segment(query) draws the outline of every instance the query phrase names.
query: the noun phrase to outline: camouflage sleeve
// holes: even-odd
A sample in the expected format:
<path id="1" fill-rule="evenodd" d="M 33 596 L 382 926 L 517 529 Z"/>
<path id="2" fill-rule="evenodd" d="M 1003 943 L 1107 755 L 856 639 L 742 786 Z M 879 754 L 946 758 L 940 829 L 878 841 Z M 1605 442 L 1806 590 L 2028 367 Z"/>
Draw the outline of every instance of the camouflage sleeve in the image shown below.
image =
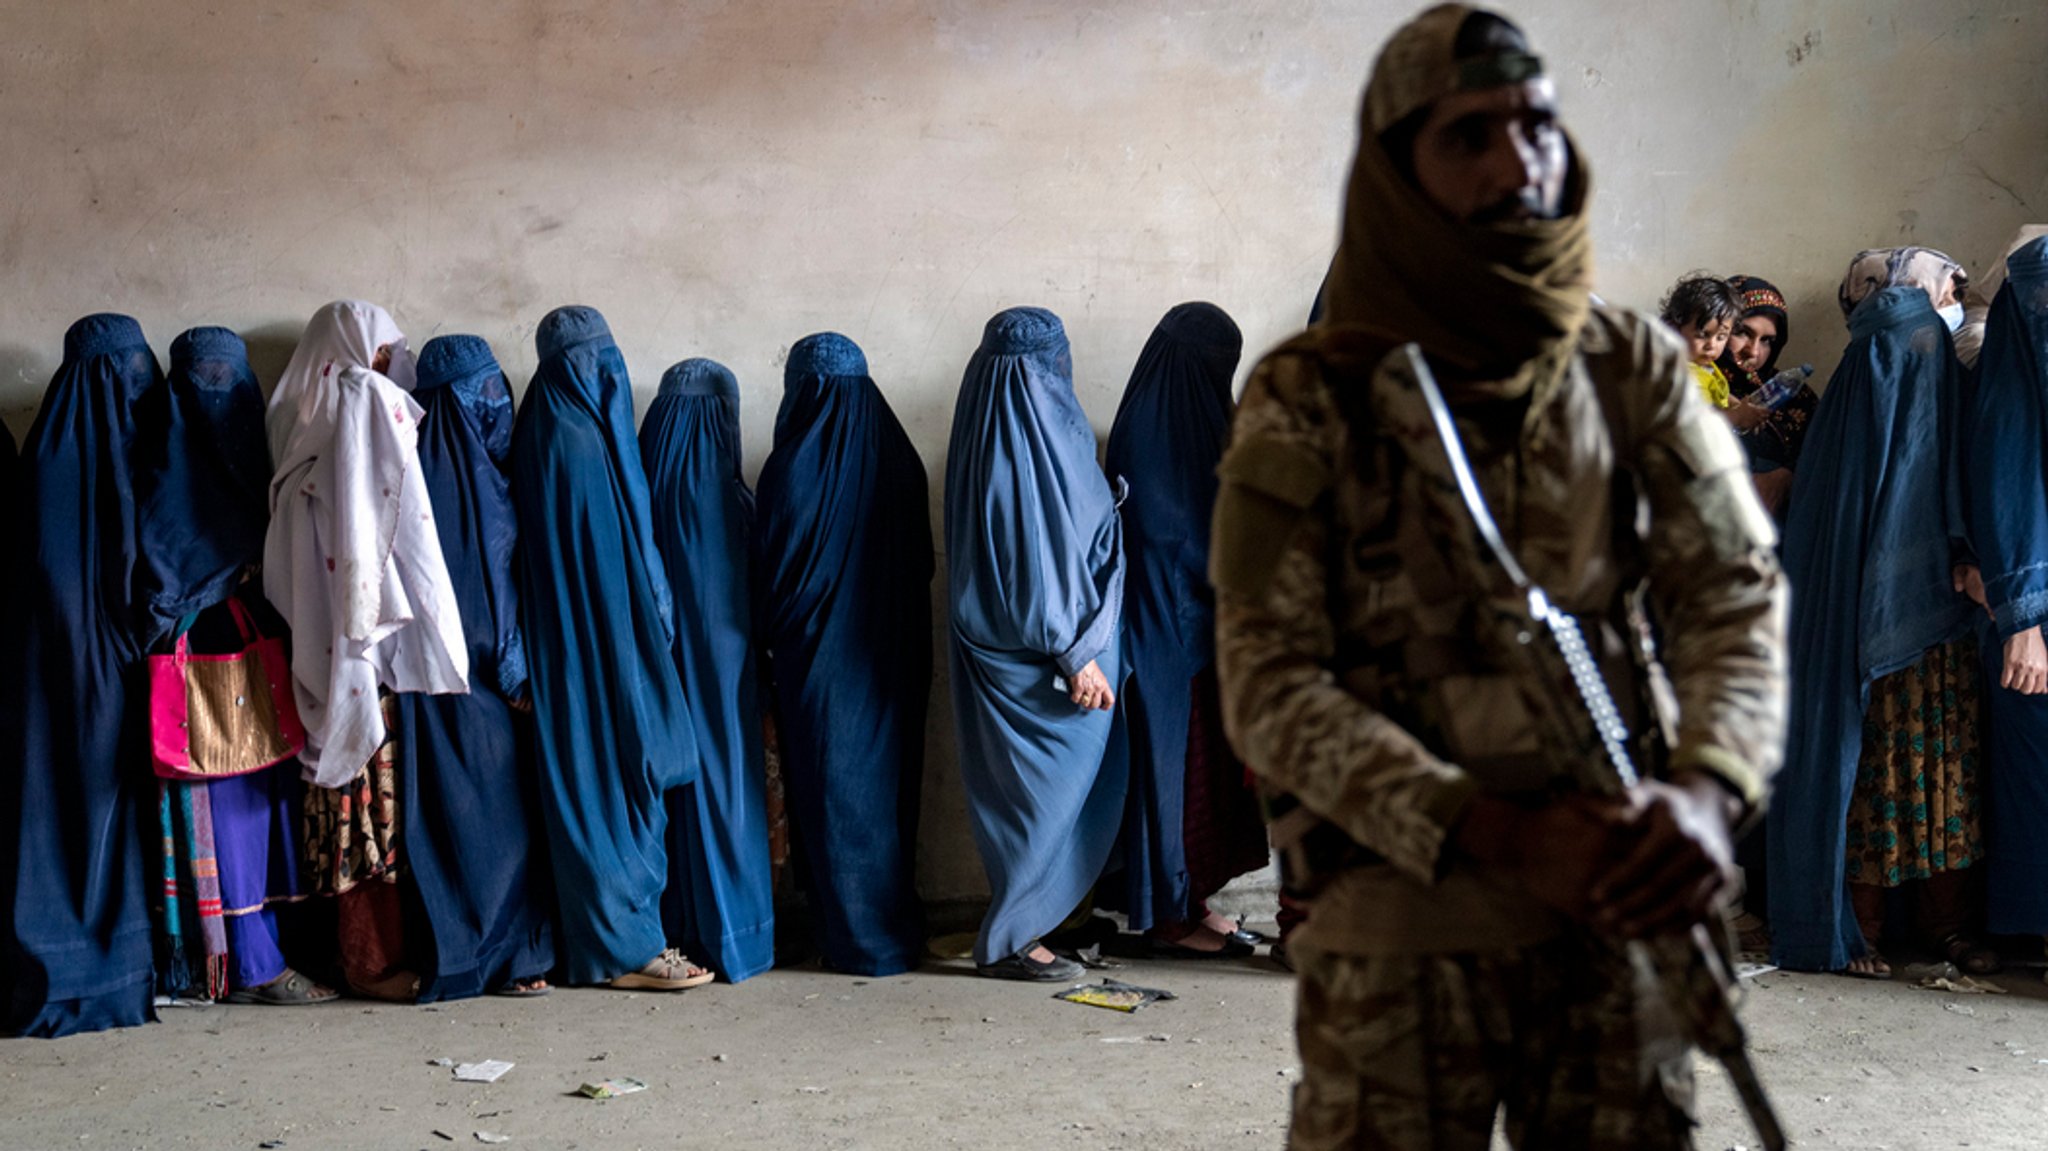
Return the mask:
<path id="1" fill-rule="evenodd" d="M 1633 391 L 1642 403 L 1641 425 L 1636 434 L 1638 465 L 1651 516 L 1648 549 L 1650 589 L 1663 629 L 1663 658 L 1679 699 L 1678 738 L 1671 767 L 1712 772 L 1743 798 L 1750 812 L 1762 810 L 1768 781 L 1782 759 L 1787 685 L 1786 626 L 1787 590 L 1774 553 L 1774 529 L 1758 499 L 1740 445 L 1725 419 L 1708 407 L 1691 384 L 1682 348 L 1671 335 L 1644 321 L 1629 337 L 1639 382 Z"/>
<path id="2" fill-rule="evenodd" d="M 1476 793 L 1476 784 L 1463 771 L 1436 758 L 1410 733 L 1344 688 L 1333 673 L 1337 630 L 1329 614 L 1327 552 L 1332 502 L 1330 490 L 1343 450 L 1342 419 L 1332 410 L 1315 361 L 1282 353 L 1262 364 L 1248 387 L 1223 465 L 1213 533 L 1211 576 L 1217 590 L 1217 658 L 1226 729 L 1237 752 L 1265 780 L 1410 875 L 1429 882 L 1442 873 L 1447 837 Z"/>

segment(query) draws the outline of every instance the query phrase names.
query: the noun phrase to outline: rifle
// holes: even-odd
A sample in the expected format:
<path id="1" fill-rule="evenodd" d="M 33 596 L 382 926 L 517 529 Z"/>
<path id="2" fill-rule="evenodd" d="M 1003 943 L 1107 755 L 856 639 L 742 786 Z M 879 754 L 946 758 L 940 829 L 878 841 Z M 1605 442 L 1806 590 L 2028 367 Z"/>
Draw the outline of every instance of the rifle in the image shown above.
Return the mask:
<path id="1" fill-rule="evenodd" d="M 1405 358 L 1381 372 L 1371 400 L 1382 425 L 1402 438 L 1427 502 L 1450 523 L 1471 528 L 1442 534 L 1448 560 L 1470 581 L 1487 641 L 1505 667 L 1511 668 L 1558 773 L 1588 793 L 1619 797 L 1641 780 L 1629 747 L 1629 732 L 1576 618 L 1556 607 L 1519 565 L 1492 517 L 1468 461 L 1449 407 L 1417 345 L 1404 345 Z M 1636 982 L 1648 1001 L 1667 1012 L 1682 1036 L 1724 1065 L 1764 1149 L 1783 1151 L 1787 1140 L 1747 1053 L 1745 1032 L 1735 1012 L 1739 986 L 1734 974 L 1731 932 L 1724 917 L 1716 914 L 1683 934 L 1623 942 Z M 1413 450 L 1432 439 L 1441 451 Z"/>

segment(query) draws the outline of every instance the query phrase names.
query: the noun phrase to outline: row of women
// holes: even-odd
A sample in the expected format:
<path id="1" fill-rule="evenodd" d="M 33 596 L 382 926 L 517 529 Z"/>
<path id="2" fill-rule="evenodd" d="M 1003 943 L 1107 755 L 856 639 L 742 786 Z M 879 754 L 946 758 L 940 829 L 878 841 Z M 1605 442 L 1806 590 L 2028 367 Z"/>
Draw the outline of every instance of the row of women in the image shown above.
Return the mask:
<path id="1" fill-rule="evenodd" d="M 1751 895 L 1766 893 L 1773 960 L 1789 968 L 1888 977 L 1880 947 L 1890 910 L 1908 909 L 1922 942 L 1972 973 L 1996 969 L 1998 956 L 1975 933 L 2048 937 L 2048 662 L 2039 628 L 2048 618 L 2048 238 L 2025 231 L 1998 268 L 1975 288 L 1955 260 L 1925 247 L 1870 250 L 1856 256 L 1838 294 L 1851 340 L 1824 394 L 1746 436 L 1755 471 L 1793 470 L 1783 528 L 1783 562 L 1794 591 L 1790 639 L 1793 695 L 1787 753 L 1766 823 L 1767 878 Z M 1738 277 L 1749 317 L 1769 318 L 1775 339 L 1733 375 L 1738 393 L 1767 377 L 1785 336 L 1782 297 L 1761 281 Z"/>
<path id="2" fill-rule="evenodd" d="M 333 968 L 357 994 L 406 1002 L 548 991 L 549 980 L 662 990 L 751 977 L 775 962 L 764 742 L 773 739 L 824 962 L 838 971 L 882 976 L 916 967 L 926 943 L 913 866 L 931 670 L 933 552 L 926 471 L 852 340 L 827 332 L 790 351 L 771 452 L 754 492 L 742 480 L 735 377 L 703 358 L 671 367 L 637 433 L 625 359 L 597 311 L 562 307 L 537 327 L 538 368 L 518 408 L 490 347 L 476 336 L 439 336 L 413 357 L 395 321 L 376 305 L 344 300 L 317 312 L 266 405 L 239 337 L 219 327 L 179 335 L 166 376 L 133 319 L 99 314 L 75 323 L 19 460 L 0 427 L 0 515 L 14 515 L 0 611 L 0 1031 L 41 1037 L 146 1022 L 166 995 L 299 1005 L 335 995 L 285 962 L 286 950 Z M 1217 731 L 1204 572 L 1208 518 L 1241 339 L 1218 308 L 1176 307 L 1148 342 L 1118 411 L 1107 478 L 1073 388 L 1065 331 L 1051 312 L 1018 308 L 993 318 L 962 382 L 946 479 L 953 697 L 973 831 L 994 894 L 975 954 L 988 973 L 1045 977 L 1036 943 L 1094 893 L 1170 939 L 1204 930 L 1206 896 L 1266 859 L 1257 813 Z M 269 769 L 198 783 L 154 776 L 144 657 L 173 649 L 223 653 L 288 629 L 290 690 L 307 734 L 301 753 Z M 280 941 L 279 907 L 303 899 L 332 914 L 291 917 Z M 333 933 L 316 945 L 293 933 L 303 919 Z"/>

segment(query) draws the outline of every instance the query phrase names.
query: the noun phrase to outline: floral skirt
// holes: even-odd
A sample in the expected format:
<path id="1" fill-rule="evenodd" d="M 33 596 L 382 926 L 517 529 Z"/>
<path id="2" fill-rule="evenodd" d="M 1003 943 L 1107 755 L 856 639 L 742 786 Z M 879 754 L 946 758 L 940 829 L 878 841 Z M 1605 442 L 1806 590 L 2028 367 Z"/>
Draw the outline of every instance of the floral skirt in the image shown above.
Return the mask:
<path id="1" fill-rule="evenodd" d="M 1889 676 L 1873 685 L 1848 815 L 1846 878 L 1851 883 L 1890 887 L 1973 866 L 1982 856 L 1979 783 L 1980 735 L 1980 665 L 1974 641 L 1961 641 L 1930 648 L 1917 665 Z"/>
<path id="2" fill-rule="evenodd" d="M 380 705 L 387 735 L 364 768 L 349 784 L 333 789 L 309 785 L 305 790 L 303 814 L 303 856 L 309 871 L 307 882 L 312 895 L 339 895 L 364 882 L 398 883 L 402 873 L 396 839 L 398 806 L 396 700 L 391 693 L 381 693 Z"/>

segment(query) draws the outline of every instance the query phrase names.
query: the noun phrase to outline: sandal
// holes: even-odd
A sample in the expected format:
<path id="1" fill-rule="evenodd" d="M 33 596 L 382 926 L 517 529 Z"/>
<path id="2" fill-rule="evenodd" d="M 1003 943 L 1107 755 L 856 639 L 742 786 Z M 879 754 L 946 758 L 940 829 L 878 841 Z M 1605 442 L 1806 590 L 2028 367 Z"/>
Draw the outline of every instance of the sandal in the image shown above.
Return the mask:
<path id="1" fill-rule="evenodd" d="M 678 949 L 671 948 L 665 950 L 638 970 L 615 977 L 609 981 L 608 986 L 621 990 L 641 990 L 663 992 L 682 991 L 709 983 L 715 978 L 714 972 L 691 963 Z"/>
<path id="2" fill-rule="evenodd" d="M 526 979 L 515 979 L 493 990 L 491 994 L 495 996 L 517 998 L 534 998 L 547 996 L 553 989 L 544 977 L 533 977 Z"/>
<path id="3" fill-rule="evenodd" d="M 1987 975 L 1999 972 L 2003 967 L 1995 951 L 1981 945 L 1959 931 L 1944 937 L 1937 945 L 1942 955 L 1964 973 L 1971 975 Z"/>
<path id="4" fill-rule="evenodd" d="M 348 983 L 349 990 L 356 995 L 366 999 L 399 1004 L 416 1004 L 422 981 L 419 975 L 406 971 L 399 971 L 389 976 L 372 982 L 359 984 L 352 982 Z"/>
<path id="5" fill-rule="evenodd" d="M 991 963 L 977 965 L 978 973 L 987 977 L 1014 981 L 1051 982 L 1067 981 L 1083 977 L 1086 969 L 1080 964 L 1055 954 L 1051 960 L 1043 961 L 1033 958 L 1029 952 L 1042 945 L 1041 941 L 1034 941 L 1016 953 Z"/>
<path id="6" fill-rule="evenodd" d="M 1842 969 L 1839 973 L 1851 978 L 1879 981 L 1886 981 L 1893 978 L 1893 970 L 1888 962 L 1879 952 L 1873 948 L 1868 950 L 1865 956 L 1851 961 L 1849 966 Z M 1863 964 L 1862 969 L 1858 968 L 1857 964 Z"/>
<path id="7" fill-rule="evenodd" d="M 339 998 L 339 993 L 316 983 L 290 968 L 286 968 L 283 973 L 266 983 L 233 991 L 226 999 L 227 1003 L 281 1006 L 303 1006 L 332 1002 Z"/>

